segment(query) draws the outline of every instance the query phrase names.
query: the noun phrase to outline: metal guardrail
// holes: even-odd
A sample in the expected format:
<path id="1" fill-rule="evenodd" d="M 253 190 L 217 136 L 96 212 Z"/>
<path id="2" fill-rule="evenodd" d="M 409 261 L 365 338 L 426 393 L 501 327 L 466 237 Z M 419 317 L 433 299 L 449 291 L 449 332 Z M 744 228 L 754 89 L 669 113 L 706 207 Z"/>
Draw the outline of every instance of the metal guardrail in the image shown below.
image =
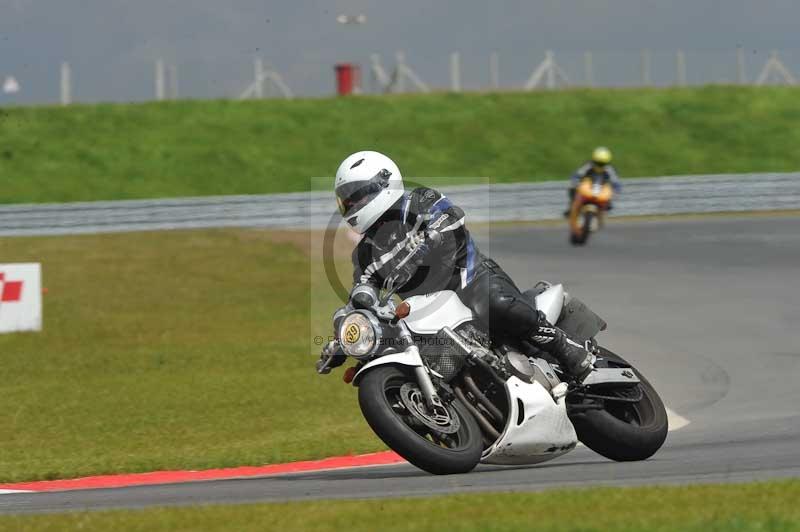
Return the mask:
<path id="1" fill-rule="evenodd" d="M 339 220 L 331 191 L 267 195 L 225 196 L 151 200 L 106 201 L 56 204 L 25 204 L 0 207 L 0 236 L 53 235 L 222 227 L 321 228 Z M 800 205 L 800 173 L 709 175 L 627 179 L 623 181 L 623 190 L 615 201 L 615 213 L 627 215 L 664 214 L 793 209 Z M 558 219 L 566 205 L 566 181 L 556 182 L 448 187 L 443 190 L 454 202 L 462 207 L 471 221 L 524 221 Z"/>

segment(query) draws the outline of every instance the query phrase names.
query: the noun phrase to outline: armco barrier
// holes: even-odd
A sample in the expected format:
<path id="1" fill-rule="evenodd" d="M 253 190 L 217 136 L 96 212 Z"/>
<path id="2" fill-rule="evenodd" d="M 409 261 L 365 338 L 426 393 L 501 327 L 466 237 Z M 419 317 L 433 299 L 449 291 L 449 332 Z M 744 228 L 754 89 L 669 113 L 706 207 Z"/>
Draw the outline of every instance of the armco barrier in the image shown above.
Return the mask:
<path id="1" fill-rule="evenodd" d="M 172 199 L 12 205 L 0 207 L 0 236 L 48 235 L 221 227 L 321 228 L 336 219 L 334 198 L 331 192 L 312 192 L 268 195 L 224 196 Z M 615 202 L 615 213 L 622 215 L 664 214 L 793 209 L 800 205 L 800 173 L 709 175 L 625 179 L 623 191 Z M 566 181 L 559 182 L 458 186 L 444 189 L 448 196 L 465 210 L 470 221 L 522 221 L 558 219 L 566 204 Z"/>

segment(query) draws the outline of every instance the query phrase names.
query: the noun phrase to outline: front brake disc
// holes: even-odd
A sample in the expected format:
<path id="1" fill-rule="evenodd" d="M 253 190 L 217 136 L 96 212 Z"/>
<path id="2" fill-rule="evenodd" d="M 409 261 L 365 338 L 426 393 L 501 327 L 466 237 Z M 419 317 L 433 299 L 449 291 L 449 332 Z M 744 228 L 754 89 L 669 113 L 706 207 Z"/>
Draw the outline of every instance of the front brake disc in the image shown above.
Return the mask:
<path id="1" fill-rule="evenodd" d="M 452 406 L 443 406 L 444 410 L 441 414 L 431 413 L 426 405 L 424 397 L 418 387 L 412 383 L 404 383 L 400 390 L 400 399 L 413 417 L 429 428 L 441 433 L 448 434 L 455 434 L 460 428 L 460 421 L 458 416 Z"/>

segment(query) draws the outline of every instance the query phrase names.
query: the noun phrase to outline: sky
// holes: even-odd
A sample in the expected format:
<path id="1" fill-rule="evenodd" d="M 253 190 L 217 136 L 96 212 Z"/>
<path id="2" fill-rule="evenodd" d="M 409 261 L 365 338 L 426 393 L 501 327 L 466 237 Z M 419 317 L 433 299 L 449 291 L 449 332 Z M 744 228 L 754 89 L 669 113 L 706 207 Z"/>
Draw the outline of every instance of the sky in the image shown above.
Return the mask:
<path id="1" fill-rule="evenodd" d="M 293 1 L 243 0 L 0 0 L 0 78 L 14 76 L 22 86 L 19 94 L 0 94 L 0 104 L 57 102 L 61 61 L 71 63 L 75 101 L 134 101 L 154 98 L 154 61 L 160 57 L 177 69 L 179 96 L 196 98 L 237 97 L 253 79 L 253 58 L 259 56 L 282 76 L 295 94 L 311 96 L 330 95 L 334 89 L 333 64 L 352 61 L 367 67 L 370 54 L 379 53 L 385 68 L 392 70 L 395 51 L 404 50 L 409 64 L 430 86 L 447 87 L 449 53 L 461 52 L 463 85 L 469 89 L 488 86 L 488 54 L 499 53 L 501 86 L 520 87 L 550 48 L 572 81 L 580 84 L 583 74 L 583 51 L 592 50 L 596 83 L 608 85 L 634 84 L 640 79 L 641 49 L 650 49 L 654 83 L 668 83 L 675 78 L 675 50 L 686 50 L 689 82 L 732 81 L 736 75 L 735 50 L 740 45 L 747 53 L 748 77 L 756 76 L 770 50 L 780 50 L 785 63 L 800 79 L 800 2 L 789 0 L 643 0 L 453 1 L 299 0 Z M 342 25 L 335 21 L 338 14 L 366 14 L 364 25 Z"/>

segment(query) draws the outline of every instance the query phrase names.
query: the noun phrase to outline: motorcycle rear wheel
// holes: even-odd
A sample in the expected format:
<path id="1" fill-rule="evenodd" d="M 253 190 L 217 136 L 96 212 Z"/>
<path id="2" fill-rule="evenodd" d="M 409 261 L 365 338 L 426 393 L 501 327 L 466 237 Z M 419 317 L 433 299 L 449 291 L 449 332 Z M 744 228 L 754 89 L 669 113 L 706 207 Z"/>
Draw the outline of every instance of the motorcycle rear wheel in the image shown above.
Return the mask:
<path id="1" fill-rule="evenodd" d="M 642 398 L 636 403 L 619 403 L 607 401 L 605 410 L 591 410 L 569 415 L 580 441 L 599 454 L 615 461 L 638 461 L 650 458 L 663 444 L 668 434 L 668 418 L 663 403 L 653 387 L 641 373 L 618 355 L 602 347 L 600 356 L 612 367 L 629 367 L 639 377 Z"/>
<path id="2" fill-rule="evenodd" d="M 370 426 L 380 439 L 401 456 L 417 467 L 430 473 L 442 475 L 464 473 L 471 471 L 479 463 L 483 449 L 481 433 L 476 421 L 456 399 L 447 407 L 451 416 L 457 416 L 459 427 L 453 435 L 440 433 L 421 423 L 410 412 L 399 396 L 403 385 L 409 383 L 416 385 L 416 378 L 395 366 L 383 366 L 370 371 L 359 382 L 359 403 L 362 413 Z"/>

